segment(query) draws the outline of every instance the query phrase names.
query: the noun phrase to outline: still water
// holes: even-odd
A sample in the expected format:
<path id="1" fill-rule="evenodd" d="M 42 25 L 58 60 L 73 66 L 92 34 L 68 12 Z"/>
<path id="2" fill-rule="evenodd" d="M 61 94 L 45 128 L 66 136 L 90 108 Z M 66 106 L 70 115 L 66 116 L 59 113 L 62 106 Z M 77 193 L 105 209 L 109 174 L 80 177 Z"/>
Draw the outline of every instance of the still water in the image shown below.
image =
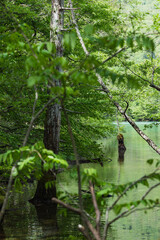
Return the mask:
<path id="1" fill-rule="evenodd" d="M 39 206 L 35 207 L 26 200 L 31 198 L 34 192 L 34 185 L 29 185 L 23 194 L 14 194 L 10 204 L 10 208 L 5 215 L 3 229 L 0 229 L 0 240 L 38 240 L 42 239 L 49 240 L 62 240 L 60 239 L 72 240 L 74 235 L 75 239 L 83 239 L 81 235 L 77 230 L 77 226 L 80 222 L 79 216 L 69 211 L 66 212 L 63 208 L 50 206 Z M 124 162 L 120 164 L 118 161 L 117 142 L 116 137 L 111 139 L 106 139 L 102 141 L 104 150 L 106 157 L 112 159 L 111 163 L 107 163 L 102 167 L 98 164 L 84 164 L 81 168 L 93 167 L 97 169 L 100 178 L 109 182 L 120 184 L 135 180 L 146 174 L 150 173 L 153 169 L 153 166 L 147 165 L 146 160 L 152 158 L 159 159 L 159 157 L 137 134 L 126 122 L 120 125 L 123 129 L 123 133 L 127 150 L 126 150 Z M 121 219 L 113 224 L 109 231 L 108 240 L 160 240 L 160 209 L 153 209 L 155 210 L 150 210 L 146 213 L 142 212 L 136 212 L 126 218 Z M 70 192 L 76 193 L 77 187 L 75 180 L 74 172 L 71 170 L 59 175 L 59 181 L 62 184 L 57 188 L 62 189 L 62 191 L 70 189 Z M 150 138 L 154 140 L 156 144 L 160 146 L 160 126 L 151 128 L 147 128 L 145 132 Z M 131 200 L 135 200 L 143 194 L 146 188 L 143 186 L 138 190 L 134 191 L 130 194 L 122 201 Z M 160 188 L 158 188 L 153 191 L 149 197 L 156 198 L 160 198 Z M 144 123 L 137 123 L 143 131 Z"/>

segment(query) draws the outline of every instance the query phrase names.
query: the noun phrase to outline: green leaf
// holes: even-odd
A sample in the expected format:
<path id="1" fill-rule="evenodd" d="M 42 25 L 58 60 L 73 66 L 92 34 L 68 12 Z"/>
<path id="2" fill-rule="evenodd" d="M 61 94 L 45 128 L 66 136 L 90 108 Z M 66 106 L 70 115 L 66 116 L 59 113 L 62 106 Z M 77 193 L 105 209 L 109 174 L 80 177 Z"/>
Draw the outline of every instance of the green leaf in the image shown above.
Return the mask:
<path id="1" fill-rule="evenodd" d="M 53 182 L 55 181 L 49 181 L 45 183 L 45 188 L 48 189 L 53 187 L 55 183 Z"/>
<path id="2" fill-rule="evenodd" d="M 19 42 L 19 46 L 23 48 L 24 48 L 25 44 L 24 42 Z"/>
<path id="3" fill-rule="evenodd" d="M 145 206 L 149 205 L 148 204 L 147 200 L 145 199 L 144 198 L 141 202 L 141 204 L 143 204 Z"/>
<path id="4" fill-rule="evenodd" d="M 18 171 L 17 168 L 14 168 L 13 173 L 12 171 L 12 176 L 15 177 L 18 175 Z"/>
<path id="5" fill-rule="evenodd" d="M 21 190 L 22 188 L 22 184 L 19 178 L 16 178 L 14 182 L 14 187 L 15 185 L 16 190 Z"/>
<path id="6" fill-rule="evenodd" d="M 32 87 L 33 86 L 39 82 L 41 81 L 42 77 L 40 76 L 30 76 L 27 81 L 28 83 L 28 87 Z"/>
<path id="7" fill-rule="evenodd" d="M 60 164 L 62 167 L 66 167 L 67 169 L 68 165 L 68 164 L 66 160 L 61 159 L 57 159 L 55 158 L 56 163 Z"/>
<path id="8" fill-rule="evenodd" d="M 50 168 L 50 167 L 49 163 L 44 163 L 43 166 L 44 171 L 48 172 Z"/>
<path id="9" fill-rule="evenodd" d="M 88 36 L 93 34 L 94 30 L 94 26 L 90 24 L 89 24 L 85 26 L 84 31 L 85 36 Z"/>
<path id="10" fill-rule="evenodd" d="M 37 47 L 37 51 L 40 52 L 43 47 L 44 47 L 45 43 L 41 42 L 42 43 L 38 43 Z"/>
<path id="11" fill-rule="evenodd" d="M 116 215 L 118 215 L 121 211 L 123 207 L 122 205 L 117 205 L 119 204 L 115 205 L 113 209 Z"/>
<path id="12" fill-rule="evenodd" d="M 76 41 L 77 37 L 75 33 L 67 33 L 64 35 L 63 42 L 65 47 L 69 50 L 74 50 L 74 49 L 76 45 Z"/>
<path id="13" fill-rule="evenodd" d="M 148 183 L 147 179 L 145 179 L 140 182 L 145 186 L 149 187 L 149 183 Z"/>
<path id="14" fill-rule="evenodd" d="M 67 66 L 68 62 L 66 58 L 64 57 L 57 57 L 56 59 L 56 63 L 61 65 L 62 68 L 65 68 Z"/>
<path id="15" fill-rule="evenodd" d="M 111 192 L 111 188 L 106 188 L 98 192 L 97 193 L 97 197 L 103 197 L 101 196 L 106 197 L 107 197 L 110 192 Z"/>
<path id="16" fill-rule="evenodd" d="M 85 168 L 84 170 L 84 174 L 88 176 L 97 176 L 97 170 L 93 168 Z"/>
<path id="17" fill-rule="evenodd" d="M 50 52 L 51 54 L 53 47 L 53 43 L 52 42 L 48 42 L 46 43 L 48 52 Z"/>
<path id="18" fill-rule="evenodd" d="M 29 157 L 26 159 L 22 161 L 18 162 L 19 167 L 18 168 L 21 172 L 23 168 L 28 167 L 26 168 L 31 168 L 33 163 L 34 163 L 35 157 L 36 156 L 32 156 L 30 157 Z"/>
<path id="19" fill-rule="evenodd" d="M 8 159 L 9 166 L 10 165 L 12 165 L 13 161 L 12 153 L 10 153 Z"/>
<path id="20" fill-rule="evenodd" d="M 52 150 L 44 149 L 42 151 L 43 154 L 51 155 L 52 156 L 56 156 L 53 152 Z"/>
<path id="21" fill-rule="evenodd" d="M 148 159 L 147 162 L 149 165 L 152 165 L 154 161 L 154 159 Z"/>
<path id="22" fill-rule="evenodd" d="M 127 39 L 127 43 L 128 47 L 129 47 L 133 48 L 134 44 L 133 46 L 133 38 L 132 37 L 128 37 Z"/>

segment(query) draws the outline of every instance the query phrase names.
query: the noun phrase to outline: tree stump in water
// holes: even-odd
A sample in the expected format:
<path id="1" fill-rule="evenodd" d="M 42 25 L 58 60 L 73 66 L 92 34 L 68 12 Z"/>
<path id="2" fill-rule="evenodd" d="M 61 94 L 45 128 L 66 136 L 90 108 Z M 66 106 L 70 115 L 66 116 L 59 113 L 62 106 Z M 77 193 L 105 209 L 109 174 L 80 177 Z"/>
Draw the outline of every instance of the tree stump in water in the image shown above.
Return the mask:
<path id="1" fill-rule="evenodd" d="M 124 154 L 126 150 L 126 148 L 124 144 L 124 136 L 122 134 L 118 134 L 117 136 L 118 144 L 118 154 L 119 152 L 118 160 L 119 162 L 123 162 L 124 160 Z"/>

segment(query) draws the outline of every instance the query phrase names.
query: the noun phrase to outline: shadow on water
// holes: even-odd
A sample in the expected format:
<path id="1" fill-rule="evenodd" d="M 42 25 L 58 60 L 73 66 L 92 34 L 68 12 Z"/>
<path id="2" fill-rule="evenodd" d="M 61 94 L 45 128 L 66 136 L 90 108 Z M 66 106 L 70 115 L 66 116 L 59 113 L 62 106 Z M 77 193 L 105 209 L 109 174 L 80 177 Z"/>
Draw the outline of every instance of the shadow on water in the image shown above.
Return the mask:
<path id="1" fill-rule="evenodd" d="M 43 239 L 48 240 L 64 240 L 73 239 L 69 236 L 73 236 L 78 240 L 83 239 L 77 229 L 77 226 L 80 222 L 80 217 L 69 211 L 65 211 L 62 207 L 57 207 L 54 205 L 39 205 L 35 206 L 28 202 L 28 199 L 31 199 L 35 191 L 35 185 L 28 185 L 23 194 L 18 193 L 14 193 L 8 207 L 4 220 L 3 227 L 0 228 L 0 240 L 39 240 Z M 106 152 L 106 156 L 112 159 L 112 161 L 108 163 L 106 162 L 102 168 L 99 164 L 85 164 L 85 166 L 81 166 L 81 170 L 88 167 L 92 167 L 96 168 L 99 177 L 104 181 L 116 184 L 121 184 L 133 181 L 146 174 L 150 173 L 154 168 L 146 163 L 146 160 L 150 158 L 157 158 L 157 156 L 147 144 L 133 131 L 131 127 L 126 124 L 124 124 L 126 131 L 124 135 L 126 150 L 125 155 L 118 152 L 117 138 L 108 139 L 104 140 L 103 145 Z M 160 220 L 160 209 L 152 209 L 145 214 L 144 212 L 137 212 L 134 214 L 120 220 L 113 224 L 109 230 L 108 240 L 120 240 L 125 239 L 132 240 L 136 239 L 151 240 L 158 240 L 160 236 L 159 224 Z M 77 190 L 77 181 L 75 180 L 75 176 L 71 170 L 59 174 L 58 179 L 63 187 L 61 191 L 65 189 L 74 194 Z M 142 186 L 139 190 L 137 189 L 126 196 L 128 202 L 139 198 L 146 190 L 146 186 Z M 160 143 L 160 127 L 155 129 L 147 129 L 147 133 L 155 140 L 157 144 Z M 153 191 L 151 198 L 160 198 L 159 189 L 156 189 L 159 191 Z M 87 202 L 86 208 L 91 208 L 90 202 Z M 108 203 L 112 202 L 112 198 L 108 198 Z"/>
<path id="2" fill-rule="evenodd" d="M 3 240 L 5 239 L 5 234 L 3 228 L 2 224 L 1 226 L 0 224 L 0 239 Z"/>
<path id="3" fill-rule="evenodd" d="M 32 194 L 35 187 L 35 185 L 29 185 L 24 189 L 23 193 L 18 193 L 14 192 L 11 197 L 4 219 L 2 226 L 0 226 L 0 239 L 7 240 L 13 239 L 14 240 L 28 240 L 32 239 L 36 240 L 41 239 L 47 239 L 51 237 L 56 240 L 56 236 L 58 231 L 57 216 L 57 205 L 53 203 L 49 204 L 33 205 L 28 200 Z"/>
<path id="4" fill-rule="evenodd" d="M 36 213 L 37 213 L 37 217 L 42 228 L 43 237 L 47 237 L 55 236 L 58 231 L 57 216 L 57 204 L 50 204 L 48 205 L 45 204 L 41 205 L 35 205 Z M 46 235 L 47 232 L 47 236 Z"/>
<path id="5" fill-rule="evenodd" d="M 80 233 L 77 230 L 77 226 L 80 221 L 80 217 L 69 211 L 67 211 L 61 207 L 57 207 L 57 205 L 53 203 L 49 204 L 39 204 L 35 205 L 31 204 L 28 200 L 34 195 L 33 190 L 36 186 L 30 185 L 24 189 L 23 193 L 18 193 L 14 192 L 10 200 L 4 219 L 3 224 L 0 229 L 0 240 L 39 240 L 43 239 L 48 240 L 52 240 L 69 239 L 69 236 L 73 235 L 77 237 L 77 239 L 81 239 Z"/>
<path id="6" fill-rule="evenodd" d="M 125 151 L 119 151 L 118 158 L 118 160 L 119 164 L 123 164 L 124 162 L 124 157 Z"/>

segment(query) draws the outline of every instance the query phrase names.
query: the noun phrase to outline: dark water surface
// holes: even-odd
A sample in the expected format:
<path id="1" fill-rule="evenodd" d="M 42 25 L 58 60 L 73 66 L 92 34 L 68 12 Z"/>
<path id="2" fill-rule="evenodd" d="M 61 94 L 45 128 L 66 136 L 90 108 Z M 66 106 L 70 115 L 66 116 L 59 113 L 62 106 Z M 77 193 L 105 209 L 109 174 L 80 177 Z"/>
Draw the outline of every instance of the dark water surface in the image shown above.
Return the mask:
<path id="1" fill-rule="evenodd" d="M 0 240 L 38 240 L 42 239 L 49 240 L 73 239 L 71 235 L 75 237 L 74 239 L 83 239 L 77 229 L 77 226 L 80 222 L 79 216 L 69 211 L 66 212 L 63 208 L 52 206 L 39 206 L 35 207 L 26 200 L 31 198 L 34 192 L 35 187 L 29 184 L 23 194 L 14 194 L 4 220 L 3 229 L 0 229 Z M 103 168 L 98 164 L 84 164 L 81 168 L 93 167 L 97 169 L 99 177 L 104 180 L 118 184 L 124 183 L 135 180 L 146 174 L 150 173 L 154 168 L 146 163 L 146 160 L 150 158 L 159 158 L 159 156 L 145 143 L 126 122 L 121 125 L 124 131 L 125 144 L 127 149 L 124 161 L 121 165 L 118 161 L 117 142 L 116 138 L 109 140 L 103 140 L 104 150 L 107 156 L 113 160 L 109 163 L 106 163 Z M 160 209 L 157 208 L 153 210 L 149 210 L 146 214 L 143 212 L 136 212 L 126 218 L 121 219 L 113 224 L 109 231 L 108 240 L 160 240 Z M 57 189 L 68 190 L 72 193 L 77 192 L 77 185 L 74 179 L 74 172 L 71 170 L 58 176 L 60 184 Z M 152 128 L 148 128 L 144 131 L 148 134 L 148 136 L 154 140 L 156 144 L 160 146 L 160 127 L 154 127 Z M 135 190 L 122 201 L 135 200 L 142 196 L 146 189 L 143 185 L 139 190 Z M 153 198 L 160 198 L 160 187 L 154 190 L 153 190 L 149 197 Z M 143 130 L 144 123 L 138 123 L 140 128 Z M 105 219 L 103 215 L 101 219 Z M 110 198 L 109 202 L 113 200 Z"/>

